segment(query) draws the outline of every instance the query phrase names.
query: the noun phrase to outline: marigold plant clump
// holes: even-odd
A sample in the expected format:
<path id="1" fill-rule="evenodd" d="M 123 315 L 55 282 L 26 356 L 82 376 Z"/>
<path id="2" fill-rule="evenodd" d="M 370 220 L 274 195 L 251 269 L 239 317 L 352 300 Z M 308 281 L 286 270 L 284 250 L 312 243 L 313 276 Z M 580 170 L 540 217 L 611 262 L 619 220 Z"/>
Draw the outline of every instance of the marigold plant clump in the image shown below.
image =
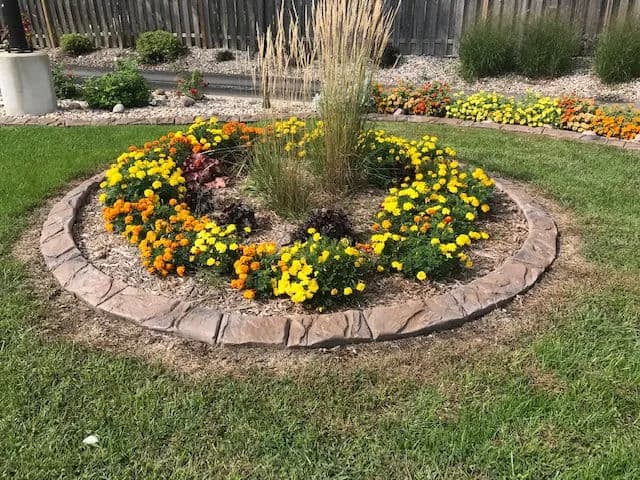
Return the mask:
<path id="1" fill-rule="evenodd" d="M 395 87 L 387 89 L 378 84 L 373 86 L 372 99 L 375 110 L 379 113 L 395 113 L 399 108 L 404 113 L 416 115 L 444 116 L 446 112 L 446 106 L 451 103 L 451 93 L 449 85 L 438 81 L 430 82 L 418 87 L 411 84 L 406 84 L 402 83 Z"/>
<path id="2" fill-rule="evenodd" d="M 191 189 L 202 188 L 196 182 L 188 181 L 185 169 L 191 169 L 195 156 L 205 164 L 212 159 L 224 157 L 239 163 L 252 149 L 266 142 L 276 142 L 295 159 L 304 159 L 306 149 L 326 135 L 321 124 L 308 124 L 293 118 L 273 128 L 262 129 L 239 123 L 219 124 L 216 119 L 198 120 L 185 131 L 172 133 L 123 153 L 109 169 L 101 186 L 100 201 L 104 204 L 103 215 L 106 229 L 120 233 L 139 249 L 143 264 L 151 274 L 183 276 L 198 268 L 205 268 L 230 277 L 230 285 L 249 300 L 281 297 L 321 310 L 351 303 L 365 290 L 373 275 L 401 274 L 419 281 L 447 276 L 460 267 L 470 268 L 473 264 L 465 250 L 471 243 L 490 237 L 473 226 L 478 218 L 490 210 L 488 203 L 494 183 L 481 169 L 466 169 L 459 164 L 452 149 L 438 146 L 436 137 L 426 136 L 416 141 L 388 135 L 383 131 L 366 131 L 359 136 L 358 153 L 371 171 L 378 169 L 391 187 L 378 212 L 372 212 L 373 220 L 367 241 L 360 244 L 349 238 L 331 238 L 312 226 L 306 226 L 306 234 L 292 244 L 279 247 L 274 242 L 251 243 L 251 225 L 221 224 L 206 216 L 195 215 L 186 200 Z"/>
<path id="3" fill-rule="evenodd" d="M 455 95 L 455 101 L 450 105 L 446 107 L 448 117 L 477 121 L 489 120 L 499 123 L 534 126 L 557 125 L 562 112 L 560 108 L 558 99 L 533 95 L 529 95 L 522 99 L 517 100 L 513 97 L 507 97 L 494 93 L 479 92 L 468 96 L 461 94 Z"/>

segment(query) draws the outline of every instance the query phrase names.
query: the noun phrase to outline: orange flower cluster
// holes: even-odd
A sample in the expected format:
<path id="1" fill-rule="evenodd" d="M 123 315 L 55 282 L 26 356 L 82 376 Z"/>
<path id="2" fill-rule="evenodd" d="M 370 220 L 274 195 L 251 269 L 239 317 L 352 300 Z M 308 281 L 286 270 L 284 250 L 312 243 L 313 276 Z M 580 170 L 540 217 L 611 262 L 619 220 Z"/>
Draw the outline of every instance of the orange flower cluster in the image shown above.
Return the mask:
<path id="1" fill-rule="evenodd" d="M 608 137 L 620 138 L 627 140 L 634 140 L 640 133 L 640 109 L 630 110 L 605 111 L 604 109 L 598 108 L 595 113 L 591 121 L 591 128 L 596 134 Z"/>
<path id="2" fill-rule="evenodd" d="M 249 126 L 245 123 L 232 121 L 223 125 L 222 132 L 232 138 L 237 138 L 239 141 L 244 143 L 249 147 L 252 139 L 258 136 L 262 136 L 265 132 L 264 128 Z"/>
<path id="3" fill-rule="evenodd" d="M 244 298 L 249 299 L 255 298 L 256 291 L 254 283 L 250 277 L 252 273 L 258 272 L 261 268 L 261 259 L 266 256 L 275 254 L 277 250 L 275 242 L 264 242 L 266 243 L 252 244 L 240 247 L 241 251 L 241 256 L 234 263 L 234 271 L 237 277 L 231 280 L 231 287 L 238 290 L 246 289 L 243 293 Z"/>
<path id="4" fill-rule="evenodd" d="M 207 219 L 194 217 L 186 204 L 178 204 L 176 200 L 171 200 L 169 204 L 173 207 L 173 211 L 167 219 L 159 218 L 147 225 L 151 227 L 138 245 L 145 268 L 152 274 L 157 273 L 164 276 L 174 272 L 179 276 L 184 276 L 187 266 L 190 262 L 190 249 L 196 234 L 204 229 Z"/>
<path id="5" fill-rule="evenodd" d="M 591 129 L 591 123 L 595 109 L 596 109 L 594 99 L 586 99 L 574 96 L 562 96 L 559 100 L 558 106 L 561 110 L 559 125 L 561 128 L 581 132 Z"/>
<path id="6" fill-rule="evenodd" d="M 119 231 L 124 231 L 132 243 L 137 243 L 137 237 L 142 230 L 134 227 L 140 227 L 145 223 L 153 216 L 158 200 L 157 194 L 152 196 L 143 198 L 136 202 L 129 202 L 122 199 L 117 199 L 111 207 L 105 206 L 102 213 L 105 224 L 105 230 L 112 232 L 115 228 Z"/>

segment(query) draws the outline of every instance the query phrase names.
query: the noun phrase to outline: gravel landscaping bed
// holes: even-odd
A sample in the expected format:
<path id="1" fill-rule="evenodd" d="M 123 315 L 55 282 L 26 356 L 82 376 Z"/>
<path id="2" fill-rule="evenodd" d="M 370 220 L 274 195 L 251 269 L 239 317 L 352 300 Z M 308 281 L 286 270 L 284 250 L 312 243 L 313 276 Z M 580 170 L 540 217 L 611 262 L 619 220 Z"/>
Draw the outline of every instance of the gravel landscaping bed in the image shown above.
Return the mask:
<path id="1" fill-rule="evenodd" d="M 552 96 L 571 94 L 587 97 L 593 97 L 604 102 L 640 103 L 640 79 L 630 82 L 617 85 L 605 85 L 591 72 L 591 59 L 576 59 L 574 73 L 557 79 L 547 80 L 531 80 L 519 75 L 511 74 L 500 77 L 484 79 L 470 83 L 465 81 L 459 74 L 459 63 L 457 58 L 448 58 L 410 55 L 402 57 L 396 68 L 379 71 L 378 81 L 386 85 L 394 85 L 402 81 L 417 83 L 432 80 L 448 82 L 454 89 L 470 92 L 483 90 L 518 96 L 532 92 Z M 176 62 L 160 65 L 143 67 L 149 70 L 175 72 L 183 70 L 198 70 L 210 73 L 253 75 L 255 69 L 255 60 L 246 52 L 235 51 L 236 60 L 226 62 L 217 62 L 214 57 L 219 50 L 192 48 L 188 54 Z M 55 60 L 71 66 L 86 67 L 101 67 L 112 68 L 116 59 L 135 58 L 135 54 L 132 50 L 114 49 L 104 49 L 76 58 L 63 56 L 58 49 L 49 51 L 50 56 Z"/>
<path id="2" fill-rule="evenodd" d="M 150 105 L 146 107 L 126 109 L 121 113 L 103 110 L 89 109 L 86 102 L 75 100 L 62 100 L 58 102 L 59 109 L 55 112 L 40 116 L 38 118 L 56 120 L 76 120 L 90 123 L 95 120 L 116 122 L 120 120 L 151 118 L 160 120 L 164 118 L 184 118 L 186 123 L 198 116 L 205 118 L 216 116 L 220 117 L 229 116 L 263 116 L 288 117 L 292 115 L 308 113 L 312 111 L 312 105 L 307 103 L 276 100 L 271 101 L 272 109 L 263 109 L 261 99 L 246 97 L 224 96 L 215 96 L 209 95 L 204 99 L 190 106 L 183 105 L 184 97 L 179 97 L 174 92 L 159 90 L 153 94 L 155 106 Z M 0 97 L 0 117 L 4 114 Z M 162 96 L 156 93 L 163 92 Z"/>

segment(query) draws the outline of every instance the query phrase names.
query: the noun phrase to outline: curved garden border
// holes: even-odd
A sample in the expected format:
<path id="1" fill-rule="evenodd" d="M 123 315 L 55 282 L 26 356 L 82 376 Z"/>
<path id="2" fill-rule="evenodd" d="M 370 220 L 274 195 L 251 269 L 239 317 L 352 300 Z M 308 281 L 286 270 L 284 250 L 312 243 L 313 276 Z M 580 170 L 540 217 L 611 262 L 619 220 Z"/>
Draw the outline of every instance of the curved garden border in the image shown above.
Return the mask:
<path id="1" fill-rule="evenodd" d="M 528 223 L 529 233 L 521 249 L 496 270 L 469 283 L 432 297 L 399 305 L 324 314 L 265 316 L 246 315 L 239 312 L 224 312 L 201 307 L 194 303 L 148 293 L 110 277 L 93 266 L 80 252 L 73 237 L 73 229 L 79 209 L 104 175 L 100 173 L 73 189 L 52 208 L 42 229 L 40 247 L 46 264 L 63 288 L 99 310 L 134 322 L 144 327 L 212 344 L 276 346 L 289 348 L 318 347 L 404 338 L 457 327 L 498 307 L 531 287 L 556 258 L 558 231 L 553 220 L 523 189 L 508 181 L 500 180 L 496 183 L 521 209 Z"/>

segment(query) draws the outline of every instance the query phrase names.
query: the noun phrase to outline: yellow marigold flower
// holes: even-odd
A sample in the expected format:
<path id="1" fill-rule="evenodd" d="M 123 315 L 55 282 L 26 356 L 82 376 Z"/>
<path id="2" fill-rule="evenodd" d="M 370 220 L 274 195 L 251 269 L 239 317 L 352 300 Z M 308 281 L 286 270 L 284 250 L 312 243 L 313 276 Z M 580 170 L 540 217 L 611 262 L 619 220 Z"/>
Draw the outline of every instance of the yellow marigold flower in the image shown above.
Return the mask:
<path id="1" fill-rule="evenodd" d="M 378 265 L 376 269 L 379 272 L 384 272 L 385 268 L 381 265 Z"/>
<path id="2" fill-rule="evenodd" d="M 359 255 L 359 251 L 355 248 L 350 246 L 344 250 L 347 255 L 352 256 L 357 256 Z"/>
<path id="3" fill-rule="evenodd" d="M 483 213 L 486 213 L 490 211 L 490 206 L 486 204 L 482 204 L 480 208 Z"/>
<path id="4" fill-rule="evenodd" d="M 364 282 L 358 282 L 356 286 L 356 290 L 360 292 L 364 291 L 366 287 L 366 286 Z"/>
<path id="5" fill-rule="evenodd" d="M 475 220 L 475 215 L 473 213 L 469 212 L 467 213 L 466 213 L 465 217 L 468 221 L 472 221 Z"/>
<path id="6" fill-rule="evenodd" d="M 423 271 L 419 271 L 416 276 L 416 278 L 420 281 L 424 281 L 427 277 L 426 273 Z"/>
<path id="7" fill-rule="evenodd" d="M 152 187 L 156 190 L 160 189 L 162 187 L 162 183 L 158 180 L 157 180 L 152 183 Z"/>
<path id="8" fill-rule="evenodd" d="M 471 244 L 471 240 L 469 236 L 465 234 L 461 234 L 456 237 L 456 244 L 461 247 Z"/>
<path id="9" fill-rule="evenodd" d="M 338 295 L 338 290 L 335 288 L 333 288 L 330 293 L 333 297 L 334 296 Z"/>
<path id="10" fill-rule="evenodd" d="M 352 295 L 353 291 L 351 287 L 345 287 L 343 293 L 346 296 Z"/>

